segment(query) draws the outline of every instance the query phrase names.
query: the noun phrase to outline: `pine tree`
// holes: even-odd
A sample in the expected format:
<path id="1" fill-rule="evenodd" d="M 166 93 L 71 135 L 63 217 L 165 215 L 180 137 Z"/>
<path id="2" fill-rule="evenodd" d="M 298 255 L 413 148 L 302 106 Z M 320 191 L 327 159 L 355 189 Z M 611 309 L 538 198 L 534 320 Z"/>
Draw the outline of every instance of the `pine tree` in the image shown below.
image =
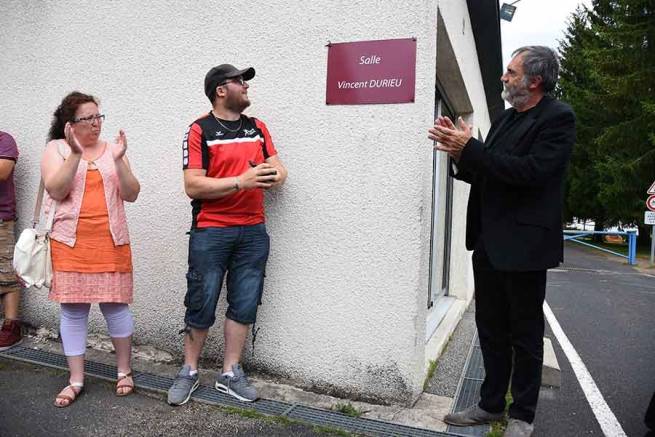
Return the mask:
<path id="1" fill-rule="evenodd" d="M 568 182 L 567 205 L 571 216 L 599 218 L 604 224 L 642 224 L 646 189 L 655 177 L 655 0 L 594 0 L 590 9 L 578 9 L 571 18 L 565 38 L 560 47 L 563 74 L 560 90 L 562 98 L 571 103 L 578 117 L 578 139 Z M 641 225 L 640 242 L 647 242 L 649 232 Z"/>
<path id="2" fill-rule="evenodd" d="M 598 200 L 599 183 L 600 179 L 595 166 L 596 159 L 595 135 L 603 121 L 599 119 L 598 109 L 593 103 L 598 85 L 591 73 L 591 66 L 585 52 L 595 42 L 589 24 L 589 10 L 580 6 L 570 18 L 564 39 L 560 43 L 561 69 L 557 92 L 558 97 L 571 104 L 576 113 L 577 140 L 572 155 L 567 180 L 567 195 L 565 203 L 566 217 L 569 220 L 574 217 L 585 220 L 594 220 L 597 227 L 602 227 L 608 216 L 603 204 Z"/>

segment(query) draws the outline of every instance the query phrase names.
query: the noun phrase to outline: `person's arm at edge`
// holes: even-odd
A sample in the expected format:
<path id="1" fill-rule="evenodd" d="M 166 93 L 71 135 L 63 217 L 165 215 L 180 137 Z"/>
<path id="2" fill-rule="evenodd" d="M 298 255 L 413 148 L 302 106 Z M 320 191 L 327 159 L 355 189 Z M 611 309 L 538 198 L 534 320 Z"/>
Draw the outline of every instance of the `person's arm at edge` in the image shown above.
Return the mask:
<path id="1" fill-rule="evenodd" d="M 0 182 L 4 182 L 10 177 L 11 173 L 15 166 L 15 159 L 8 157 L 0 157 Z"/>

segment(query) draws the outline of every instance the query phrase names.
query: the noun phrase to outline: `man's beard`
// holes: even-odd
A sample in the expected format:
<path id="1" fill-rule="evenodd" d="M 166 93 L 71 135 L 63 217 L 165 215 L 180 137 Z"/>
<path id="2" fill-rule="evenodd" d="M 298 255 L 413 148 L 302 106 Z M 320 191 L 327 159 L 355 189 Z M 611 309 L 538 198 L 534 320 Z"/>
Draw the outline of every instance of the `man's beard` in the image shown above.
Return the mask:
<path id="1" fill-rule="evenodd" d="M 238 113 L 242 113 L 250 104 L 250 101 L 241 94 L 233 95 L 229 95 L 225 102 L 225 108 Z"/>
<path id="2" fill-rule="evenodd" d="M 507 86 L 506 84 L 503 84 L 503 90 L 500 96 L 509 103 L 513 107 L 516 109 L 520 109 L 526 104 L 529 99 L 530 95 L 526 78 L 525 78 L 516 85 Z"/>

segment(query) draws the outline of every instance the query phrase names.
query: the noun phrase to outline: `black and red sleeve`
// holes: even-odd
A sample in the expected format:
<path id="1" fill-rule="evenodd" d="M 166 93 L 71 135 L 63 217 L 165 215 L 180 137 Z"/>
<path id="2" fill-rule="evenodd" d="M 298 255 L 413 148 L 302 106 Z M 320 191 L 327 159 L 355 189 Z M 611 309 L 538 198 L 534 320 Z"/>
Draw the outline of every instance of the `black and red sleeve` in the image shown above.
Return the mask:
<path id="1" fill-rule="evenodd" d="M 208 151 L 206 141 L 201 126 L 197 123 L 193 123 L 188 128 L 183 140 L 183 169 L 208 169 L 209 159 Z"/>
<path id="2" fill-rule="evenodd" d="M 265 160 L 269 158 L 269 157 L 277 155 L 277 151 L 275 147 L 270 134 L 265 123 L 258 119 L 254 118 L 255 124 L 262 134 L 263 135 L 264 143 L 263 147 L 262 147 Z"/>

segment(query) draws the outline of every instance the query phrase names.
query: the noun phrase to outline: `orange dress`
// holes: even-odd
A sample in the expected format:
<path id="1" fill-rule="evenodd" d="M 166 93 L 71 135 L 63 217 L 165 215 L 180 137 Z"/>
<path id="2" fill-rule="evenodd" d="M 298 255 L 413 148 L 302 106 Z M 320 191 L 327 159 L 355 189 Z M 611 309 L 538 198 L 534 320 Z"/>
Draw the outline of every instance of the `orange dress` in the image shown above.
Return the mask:
<path id="1" fill-rule="evenodd" d="M 53 278 L 49 298 L 60 303 L 99 303 L 103 302 L 122 303 L 132 303 L 133 290 L 131 249 L 129 245 L 115 246 L 110 232 L 109 219 L 102 177 L 97 169 L 89 169 L 87 173 L 84 192 L 77 225 L 75 246 L 71 247 L 55 240 L 51 240 L 51 247 L 53 270 Z"/>

